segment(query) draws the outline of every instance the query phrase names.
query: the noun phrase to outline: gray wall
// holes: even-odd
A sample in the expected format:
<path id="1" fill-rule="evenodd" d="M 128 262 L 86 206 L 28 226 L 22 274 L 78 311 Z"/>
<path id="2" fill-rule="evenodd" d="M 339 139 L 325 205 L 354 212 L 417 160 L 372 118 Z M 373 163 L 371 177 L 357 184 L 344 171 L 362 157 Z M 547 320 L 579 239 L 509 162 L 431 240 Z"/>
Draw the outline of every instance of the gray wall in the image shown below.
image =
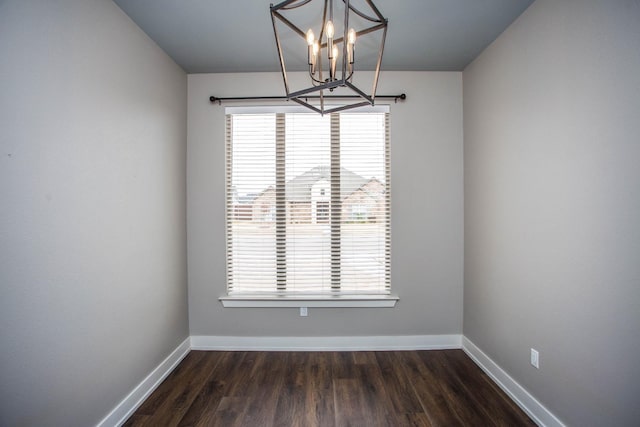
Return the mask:
<path id="1" fill-rule="evenodd" d="M 574 426 L 637 425 L 640 414 L 640 356 L 640 58 L 640 3 L 636 0 L 569 1 L 537 0 L 522 16 L 464 71 L 465 249 L 464 334 L 492 358 L 562 420 Z M 529 348 L 540 350 L 540 371 L 529 365 Z"/>
<path id="2" fill-rule="evenodd" d="M 224 194 L 224 106 L 210 105 L 209 96 L 275 95 L 283 90 L 280 73 L 259 74 L 189 74 L 188 153 L 188 234 L 190 331 L 192 335 L 253 336 L 358 336 L 460 334 L 462 330 L 463 223 L 462 150 L 462 73 L 384 73 L 378 94 L 407 92 L 407 102 L 391 105 L 392 242 L 392 289 L 401 299 L 395 308 L 375 309 L 310 309 L 308 318 L 300 318 L 296 308 L 243 309 L 222 307 L 216 298 L 226 293 L 225 273 Z"/>
<path id="3" fill-rule="evenodd" d="M 188 336 L 186 273 L 186 76 L 113 2 L 104 0 L 31 1 L 0 1 L 0 426 L 94 426 Z"/>

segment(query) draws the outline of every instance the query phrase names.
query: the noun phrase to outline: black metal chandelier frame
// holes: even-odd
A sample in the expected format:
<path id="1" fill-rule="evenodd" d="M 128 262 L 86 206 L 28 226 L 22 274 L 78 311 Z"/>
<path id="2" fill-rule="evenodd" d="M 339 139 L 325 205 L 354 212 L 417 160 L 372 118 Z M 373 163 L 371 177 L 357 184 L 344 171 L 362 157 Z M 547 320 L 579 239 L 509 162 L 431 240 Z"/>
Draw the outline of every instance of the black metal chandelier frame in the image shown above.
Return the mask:
<path id="1" fill-rule="evenodd" d="M 336 0 L 344 2 L 344 20 L 343 24 L 344 34 L 338 38 L 329 37 L 326 33 L 327 21 L 333 22 L 333 8 L 334 0 L 324 0 L 324 4 L 321 31 L 315 48 L 319 53 L 312 62 L 311 56 L 313 47 L 306 33 L 284 16 L 281 12 L 304 6 L 314 0 L 286 0 L 278 4 L 270 6 L 273 27 L 284 85 L 287 99 L 291 100 L 321 114 L 325 114 L 368 105 L 374 105 L 376 92 L 386 37 L 388 19 L 383 16 L 371 0 L 365 0 L 375 16 L 369 16 L 353 6 L 349 0 Z M 311 87 L 291 92 L 280 38 L 276 21 L 281 22 L 291 29 L 298 35 L 309 42 L 309 74 L 311 82 Z M 382 31 L 381 41 L 374 73 L 371 94 L 369 95 L 352 83 L 354 71 L 354 42 L 350 41 L 352 36 L 358 37 L 377 31 Z M 325 98 L 331 98 L 324 95 L 323 91 L 327 90 L 332 91 L 339 87 L 344 87 L 353 91 L 358 99 L 355 103 L 325 108 Z M 356 31 L 352 30 L 354 34 L 350 36 L 349 17 L 351 13 L 358 15 L 367 23 L 365 28 Z M 338 78 L 333 61 L 337 60 L 332 57 L 333 47 L 342 44 L 340 78 Z M 322 64 L 322 49 L 326 49 L 329 60 L 329 69 L 328 76 L 324 75 Z M 319 107 L 308 102 L 310 98 L 319 100 Z M 313 97 L 309 95 L 315 92 L 319 92 L 318 96 Z"/>

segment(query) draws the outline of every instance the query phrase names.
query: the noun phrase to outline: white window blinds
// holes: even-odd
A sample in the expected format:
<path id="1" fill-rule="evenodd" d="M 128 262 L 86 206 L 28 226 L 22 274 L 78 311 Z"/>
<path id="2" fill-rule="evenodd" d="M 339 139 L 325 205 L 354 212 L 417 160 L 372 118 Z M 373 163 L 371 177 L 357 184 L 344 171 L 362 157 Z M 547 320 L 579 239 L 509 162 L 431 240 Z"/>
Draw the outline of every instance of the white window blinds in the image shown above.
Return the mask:
<path id="1" fill-rule="evenodd" d="M 263 293 L 321 295 L 344 294 L 389 294 L 390 288 L 389 116 L 384 112 L 350 112 L 323 116 L 313 113 L 256 113 L 228 114 L 226 118 L 226 221 L 228 294 L 233 295 Z"/>

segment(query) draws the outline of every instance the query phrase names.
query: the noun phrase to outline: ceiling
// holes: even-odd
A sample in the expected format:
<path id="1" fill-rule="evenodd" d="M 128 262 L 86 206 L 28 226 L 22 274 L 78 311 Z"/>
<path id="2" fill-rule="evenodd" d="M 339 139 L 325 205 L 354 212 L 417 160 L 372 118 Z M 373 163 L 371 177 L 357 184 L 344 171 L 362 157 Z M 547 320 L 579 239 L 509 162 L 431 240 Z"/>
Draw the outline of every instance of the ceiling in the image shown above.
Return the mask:
<path id="1" fill-rule="evenodd" d="M 188 73 L 255 72 L 280 71 L 269 9 L 270 0 L 114 0 L 124 12 Z M 534 0 L 374 0 L 375 6 L 390 20 L 381 70 L 414 71 L 461 71 L 521 14 Z M 361 4 L 363 0 L 352 0 L 352 4 Z"/>

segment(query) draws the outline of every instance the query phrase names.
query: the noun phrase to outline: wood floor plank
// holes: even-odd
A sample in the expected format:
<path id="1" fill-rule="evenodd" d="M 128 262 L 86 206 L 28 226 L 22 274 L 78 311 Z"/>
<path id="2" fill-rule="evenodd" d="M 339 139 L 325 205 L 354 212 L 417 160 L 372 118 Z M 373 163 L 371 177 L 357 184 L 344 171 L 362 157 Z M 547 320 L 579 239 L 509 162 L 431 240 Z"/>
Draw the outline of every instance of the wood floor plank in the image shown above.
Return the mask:
<path id="1" fill-rule="evenodd" d="M 288 371 L 291 369 L 290 362 L 291 354 L 286 352 L 260 352 L 257 356 L 250 376 L 250 380 L 246 387 L 246 393 L 248 404 L 243 418 L 245 425 L 266 426 L 274 425 L 274 421 L 276 414 L 279 400 L 282 395 L 283 384 Z"/>
<path id="2" fill-rule="evenodd" d="M 425 366 L 438 381 L 442 391 L 449 406 L 456 414 L 460 421 L 465 425 L 474 425 L 480 420 L 484 420 L 487 427 L 496 425 L 493 419 L 489 418 L 484 418 L 481 410 L 475 403 L 465 387 L 458 380 L 457 375 L 450 375 L 445 366 L 447 362 L 442 356 L 442 350 L 436 350 L 428 352 L 420 352 L 419 355 Z"/>
<path id="3" fill-rule="evenodd" d="M 198 427 L 219 426 L 266 427 L 279 426 L 330 427 L 356 426 L 429 427 L 452 426 L 534 426 L 533 422 L 460 350 L 434 351 L 362 352 L 214 352 L 192 351 L 124 424 L 128 427 L 163 426 Z"/>
<path id="4" fill-rule="evenodd" d="M 334 379 L 352 379 L 356 377 L 355 366 L 355 359 L 357 352 L 330 352 L 331 358 L 332 374 Z"/>
<path id="5" fill-rule="evenodd" d="M 135 413 L 124 423 L 122 427 L 135 427 L 142 426 L 147 421 L 150 416 L 148 415 L 143 415 Z"/>
<path id="6" fill-rule="evenodd" d="M 178 424 L 178 426 L 183 427 L 192 426 L 201 427 L 210 425 L 210 420 L 213 420 L 219 405 L 223 398 L 226 387 L 225 377 L 237 369 L 244 354 L 239 352 L 208 352 L 211 353 L 218 353 L 219 361 L 196 397 Z"/>
<path id="7" fill-rule="evenodd" d="M 205 352 L 197 352 L 191 351 L 171 373 L 167 377 L 145 402 L 137 409 L 136 414 L 141 415 L 152 415 L 165 404 L 165 402 L 171 393 L 184 382 L 186 377 L 193 375 L 193 367 L 205 357 Z"/>
<path id="8" fill-rule="evenodd" d="M 413 388 L 410 380 L 401 366 L 402 361 L 398 354 L 393 352 L 376 352 L 376 359 L 381 371 L 382 378 L 390 400 L 396 414 L 425 414 L 420 401 Z"/>
<path id="9" fill-rule="evenodd" d="M 403 415 L 400 419 L 399 427 L 433 427 L 427 416 L 423 411 L 418 413 L 408 413 Z"/>
<path id="10" fill-rule="evenodd" d="M 165 400 L 164 404 L 160 407 L 145 421 L 144 426 L 150 426 L 169 425 L 174 426 L 178 424 L 195 399 L 217 364 L 220 359 L 220 353 L 214 352 L 199 352 L 203 353 L 196 363 L 192 366 L 190 375 L 186 375 L 182 377 L 182 381 L 178 383 Z"/>
<path id="11" fill-rule="evenodd" d="M 246 398 L 238 397 L 232 397 L 224 396 L 221 400 L 212 418 L 206 420 L 206 425 L 209 427 L 242 427 L 248 425 L 244 423 L 243 417 L 248 402 Z"/>
<path id="12" fill-rule="evenodd" d="M 212 396 L 205 413 L 199 413 L 196 406 L 191 413 L 187 412 L 179 424 L 187 427 L 192 420 L 200 418 L 195 425 L 201 426 L 222 425 L 233 415 L 233 425 L 244 425 L 243 419 L 248 402 L 248 396 L 246 389 L 251 380 L 251 372 L 255 365 L 255 357 L 259 354 L 254 352 L 224 352 L 221 359 L 208 379 L 216 385 L 218 393 Z"/>
<path id="13" fill-rule="evenodd" d="M 365 410 L 363 393 L 360 387 L 361 385 L 358 379 L 334 379 L 335 413 L 335 422 L 337 426 L 359 426 L 372 425 L 373 421 Z"/>
<path id="14" fill-rule="evenodd" d="M 225 376 L 225 381 L 226 385 L 225 390 L 225 396 L 232 397 L 247 397 L 247 387 L 251 380 L 251 375 L 257 358 L 260 352 L 241 352 L 241 357 L 231 373 Z"/>
<path id="15" fill-rule="evenodd" d="M 330 427 L 335 425 L 335 408 L 332 369 L 330 358 L 328 353 L 314 353 L 308 353 L 307 380 L 305 398 L 305 406 L 308 411 L 307 420 L 310 426 Z"/>
<path id="16" fill-rule="evenodd" d="M 401 364 L 423 406 L 424 411 L 433 426 L 462 426 L 463 424 L 451 407 L 443 390 L 440 382 L 436 376 L 429 370 L 424 365 L 417 352 L 407 352 L 401 354 Z"/>
<path id="17" fill-rule="evenodd" d="M 334 358 L 334 370 L 340 373 L 334 381 L 334 388 L 336 419 L 336 426 L 381 426 L 396 425 L 395 412 L 386 392 L 382 378 L 382 373 L 373 352 L 359 352 L 353 354 L 353 357 L 340 357 Z"/>
<path id="18" fill-rule="evenodd" d="M 537 426 L 468 356 L 461 350 L 453 350 L 439 355 L 446 358 L 449 363 L 448 368 L 448 375 L 456 377 L 463 387 L 467 388 L 469 394 L 479 408 L 499 426 L 512 426 L 516 425 L 529 426 Z"/>
<path id="19" fill-rule="evenodd" d="M 306 385 L 310 379 L 306 377 L 307 354 L 299 352 L 291 352 L 288 362 L 288 369 L 284 372 L 280 395 L 277 402 L 277 406 L 274 421 L 274 426 L 308 425 L 307 417 L 306 398 L 307 389 Z"/>
<path id="20" fill-rule="evenodd" d="M 366 359 L 360 362 L 356 358 L 356 363 L 358 366 L 358 377 L 364 393 L 366 407 L 375 420 L 381 420 L 381 425 L 396 425 L 400 422 L 396 418 L 396 412 L 392 402 L 388 395 L 383 375 L 374 352 L 360 352 L 360 356 L 366 356 Z M 382 423 L 383 419 L 387 423 Z"/>

